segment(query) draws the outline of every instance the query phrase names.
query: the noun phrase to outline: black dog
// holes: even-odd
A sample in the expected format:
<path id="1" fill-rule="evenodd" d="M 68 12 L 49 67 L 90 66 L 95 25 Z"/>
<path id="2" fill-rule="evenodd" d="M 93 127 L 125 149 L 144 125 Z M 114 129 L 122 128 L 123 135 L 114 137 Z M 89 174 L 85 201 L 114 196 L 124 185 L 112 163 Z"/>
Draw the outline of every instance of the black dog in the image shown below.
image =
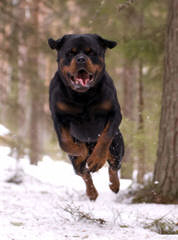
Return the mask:
<path id="1" fill-rule="evenodd" d="M 105 70 L 105 64 L 104 59 L 106 49 L 115 47 L 117 43 L 113 41 L 106 40 L 99 36 L 94 34 L 73 34 L 64 36 L 57 40 L 49 39 L 48 42 L 50 47 L 57 50 L 57 55 L 58 69 L 50 85 L 50 107 L 55 128 L 60 145 L 63 150 L 68 153 L 76 173 L 82 177 L 86 184 L 86 191 L 90 200 L 95 200 L 98 195 L 97 191 L 94 186 L 90 173 L 98 170 L 108 161 L 109 165 L 110 189 L 116 193 L 119 191 L 120 184 L 117 172 L 121 166 L 121 162 L 124 152 L 124 144 L 122 136 L 118 128 L 122 118 L 115 88 L 112 80 Z"/>

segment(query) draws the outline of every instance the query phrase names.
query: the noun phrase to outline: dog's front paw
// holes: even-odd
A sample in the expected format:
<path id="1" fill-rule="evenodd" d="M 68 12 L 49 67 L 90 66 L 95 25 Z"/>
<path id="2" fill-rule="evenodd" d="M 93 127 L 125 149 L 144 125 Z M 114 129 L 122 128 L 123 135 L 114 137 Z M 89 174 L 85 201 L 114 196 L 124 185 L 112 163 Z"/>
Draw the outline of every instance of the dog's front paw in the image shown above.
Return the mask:
<path id="1" fill-rule="evenodd" d="M 91 201 L 95 201 L 98 196 L 98 193 L 95 187 L 93 186 L 89 187 L 88 187 L 86 192 L 88 196 Z"/>
<path id="2" fill-rule="evenodd" d="M 105 163 L 107 159 L 105 158 L 101 158 L 98 156 L 94 154 L 92 154 L 88 159 L 87 161 L 88 167 L 91 172 L 95 172 L 99 170 Z"/>

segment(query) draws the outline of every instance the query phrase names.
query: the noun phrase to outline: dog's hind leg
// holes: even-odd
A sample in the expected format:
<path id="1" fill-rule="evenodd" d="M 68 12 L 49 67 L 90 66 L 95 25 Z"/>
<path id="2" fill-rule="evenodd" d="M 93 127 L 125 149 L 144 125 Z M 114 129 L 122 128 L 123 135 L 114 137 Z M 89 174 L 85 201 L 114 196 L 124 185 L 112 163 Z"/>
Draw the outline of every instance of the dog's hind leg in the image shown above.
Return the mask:
<path id="1" fill-rule="evenodd" d="M 86 160 L 83 161 L 79 155 L 79 157 L 73 156 L 69 156 L 69 157 L 71 161 L 75 171 L 77 175 L 81 176 L 85 183 L 86 187 L 86 193 L 88 196 L 90 200 L 96 200 L 98 193 L 93 183 L 93 181 L 90 172 L 86 167 Z"/>
<path id="2" fill-rule="evenodd" d="M 118 170 L 120 169 L 121 165 L 121 161 L 124 154 L 124 144 L 122 136 L 119 130 L 118 130 L 114 138 L 110 147 L 110 155 L 108 160 L 109 166 L 109 176 L 110 184 L 109 186 L 112 191 L 116 193 L 119 192 L 120 187 L 120 183 L 118 175 Z"/>
<path id="3" fill-rule="evenodd" d="M 120 183 L 118 175 L 118 170 L 115 170 L 111 168 L 113 167 L 109 166 L 109 176 L 110 184 L 109 186 L 112 191 L 116 193 L 118 193 L 120 188 Z"/>

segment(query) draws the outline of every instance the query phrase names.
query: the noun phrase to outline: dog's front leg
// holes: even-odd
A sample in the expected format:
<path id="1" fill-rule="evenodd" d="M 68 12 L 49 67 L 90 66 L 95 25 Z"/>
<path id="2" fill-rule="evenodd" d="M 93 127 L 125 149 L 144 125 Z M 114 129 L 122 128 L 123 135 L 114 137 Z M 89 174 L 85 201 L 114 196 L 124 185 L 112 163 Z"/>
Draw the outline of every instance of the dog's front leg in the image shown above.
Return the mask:
<path id="1" fill-rule="evenodd" d="M 93 183 L 93 181 L 90 172 L 86 167 L 86 162 L 87 160 L 82 158 L 81 156 L 69 156 L 69 158 L 70 158 L 75 171 L 77 175 L 81 176 L 85 183 L 86 187 L 86 193 L 88 196 L 90 200 L 96 200 L 98 193 Z"/>
<path id="2" fill-rule="evenodd" d="M 82 177 L 86 185 L 86 192 L 90 200 L 94 200 L 97 198 L 98 194 L 96 189 L 93 183 L 92 178 L 88 169 L 87 170 L 85 166 L 86 162 L 86 159 L 88 155 L 88 149 L 85 144 L 86 143 L 75 143 L 69 132 L 66 128 L 62 128 L 61 130 L 60 143 L 62 149 L 70 155 L 72 155 L 70 157 L 76 173 L 77 174 Z"/>
<path id="3" fill-rule="evenodd" d="M 69 156 L 72 161 L 72 163 L 76 173 L 77 174 L 82 177 L 86 185 L 86 192 L 90 200 L 94 200 L 97 198 L 98 194 L 96 189 L 93 183 L 92 178 L 88 169 L 86 169 L 86 160 L 88 156 L 88 148 L 87 148 L 85 143 L 75 143 L 69 132 L 66 128 L 62 127 L 60 133 L 61 131 L 60 138 L 60 144 L 62 149 L 69 154 Z"/>
<path id="4" fill-rule="evenodd" d="M 108 159 L 110 154 L 110 149 L 109 149 L 116 132 L 121 121 L 122 117 L 120 111 L 116 111 L 116 114 L 113 114 L 113 115 L 108 121 L 103 131 L 98 139 L 97 143 L 92 153 L 88 159 L 87 160 L 88 166 L 90 171 L 93 172 L 94 172 L 100 169 L 105 163 Z"/>
<path id="5" fill-rule="evenodd" d="M 80 161 L 82 160 L 81 157 L 76 157 L 70 156 L 70 158 L 72 162 L 74 168 L 77 175 L 81 176 L 85 183 L 86 187 L 86 193 L 90 200 L 96 200 L 98 193 L 94 185 L 90 172 L 86 167 L 86 161 Z"/>
<path id="6" fill-rule="evenodd" d="M 61 127 L 60 130 L 60 134 L 59 139 L 60 145 L 63 150 L 70 155 L 75 156 L 80 156 L 80 161 L 84 161 L 87 158 L 88 154 L 88 150 L 85 144 L 83 143 L 78 143 L 74 142 L 74 141 L 67 128 Z"/>
<path id="7" fill-rule="evenodd" d="M 108 135 L 108 130 L 110 126 L 110 122 L 108 122 L 104 130 L 99 138 L 95 147 L 92 153 L 88 159 L 87 158 L 87 163 L 90 171 L 93 172 L 94 172 L 100 169 L 105 163 L 108 160 L 110 152 L 109 153 L 109 148 L 113 138 L 109 136 Z"/>

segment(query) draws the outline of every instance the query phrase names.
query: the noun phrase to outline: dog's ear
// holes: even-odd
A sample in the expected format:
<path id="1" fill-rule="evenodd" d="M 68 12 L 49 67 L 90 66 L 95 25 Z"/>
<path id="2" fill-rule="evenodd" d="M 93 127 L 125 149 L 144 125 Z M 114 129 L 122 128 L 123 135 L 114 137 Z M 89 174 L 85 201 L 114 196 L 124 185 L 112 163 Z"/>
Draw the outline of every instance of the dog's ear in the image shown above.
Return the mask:
<path id="1" fill-rule="evenodd" d="M 56 49 L 57 47 L 57 40 L 55 41 L 54 39 L 50 38 L 48 39 L 48 43 L 51 48 L 52 49 Z"/>
<path id="2" fill-rule="evenodd" d="M 117 45 L 117 42 L 105 39 L 100 36 L 96 34 L 95 35 L 95 36 L 99 42 L 105 49 L 108 48 L 112 49 L 113 48 Z"/>
<path id="3" fill-rule="evenodd" d="M 53 49 L 59 50 L 62 46 L 69 36 L 70 35 L 64 35 L 62 38 L 55 40 L 51 38 L 48 39 L 48 43 L 52 50 Z"/>

